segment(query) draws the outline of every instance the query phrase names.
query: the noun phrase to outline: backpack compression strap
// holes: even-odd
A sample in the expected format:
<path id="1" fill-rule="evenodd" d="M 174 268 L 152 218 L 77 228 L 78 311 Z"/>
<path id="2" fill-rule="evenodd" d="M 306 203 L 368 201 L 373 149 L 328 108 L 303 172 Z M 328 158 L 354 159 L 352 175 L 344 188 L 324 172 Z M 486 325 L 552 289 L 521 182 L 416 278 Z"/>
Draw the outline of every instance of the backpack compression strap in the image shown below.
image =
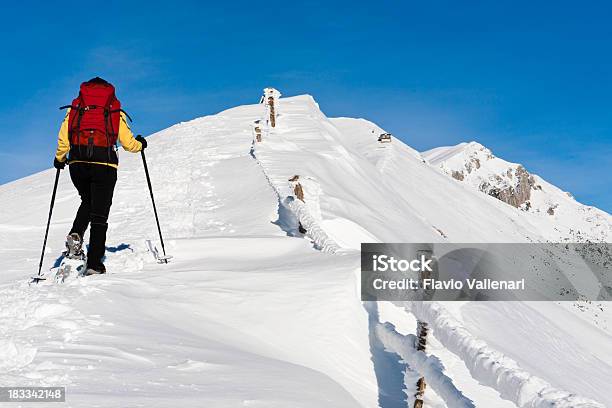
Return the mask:
<path id="1" fill-rule="evenodd" d="M 110 110 L 109 113 L 113 113 L 120 112 L 124 113 L 130 122 L 134 122 L 133 121 L 131 117 L 125 110 L 121 109 L 118 109 L 114 110 Z M 62 110 L 70 108 L 73 109 L 81 109 L 80 107 L 71 105 L 64 105 L 59 108 L 59 110 Z M 99 108 L 104 108 L 101 106 L 93 105 L 89 105 L 83 108 L 85 111 L 88 107 L 90 109 Z"/>

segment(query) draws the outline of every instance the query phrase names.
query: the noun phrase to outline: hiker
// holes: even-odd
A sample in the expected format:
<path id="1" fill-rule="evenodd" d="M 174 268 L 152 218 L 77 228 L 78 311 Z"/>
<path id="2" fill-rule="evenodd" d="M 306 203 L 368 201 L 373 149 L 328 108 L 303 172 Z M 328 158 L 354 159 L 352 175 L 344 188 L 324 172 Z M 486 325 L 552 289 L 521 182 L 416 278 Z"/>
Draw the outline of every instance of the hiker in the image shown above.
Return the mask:
<path id="1" fill-rule="evenodd" d="M 125 150 L 134 153 L 139 152 L 147 147 L 147 141 L 140 135 L 134 137 L 127 121 L 128 116 L 121 108 L 120 102 L 116 99 L 114 86 L 101 78 L 97 77 L 81 84 L 79 95 L 71 104 L 63 121 L 59 132 L 57 149 L 54 161 L 54 167 L 61 170 L 68 163 L 71 180 L 80 195 L 81 201 L 74 222 L 67 238 L 67 245 L 69 252 L 74 243 L 78 244 L 79 251 L 87 225 L 91 224 L 89 246 L 87 256 L 87 266 L 84 275 L 102 274 L 106 272 L 103 262 L 107 229 L 107 222 L 112 202 L 113 193 L 117 178 L 118 157 L 115 145 L 118 140 Z"/>

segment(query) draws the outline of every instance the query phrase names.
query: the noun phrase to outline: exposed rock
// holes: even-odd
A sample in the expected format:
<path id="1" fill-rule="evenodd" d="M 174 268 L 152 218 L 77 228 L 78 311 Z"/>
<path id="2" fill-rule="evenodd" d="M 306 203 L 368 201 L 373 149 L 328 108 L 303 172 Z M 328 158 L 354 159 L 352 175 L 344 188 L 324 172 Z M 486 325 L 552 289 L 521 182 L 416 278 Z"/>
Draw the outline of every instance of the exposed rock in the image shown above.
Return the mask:
<path id="1" fill-rule="evenodd" d="M 493 176 L 494 186 L 488 182 L 481 183 L 480 190 L 497 199 L 518 208 L 530 199 L 531 195 L 531 188 L 535 185 L 535 181 L 532 175 L 528 173 L 522 165 L 518 165 L 515 169 L 508 169 L 507 174 L 508 178 L 514 181 L 513 185 L 508 185 L 507 181 L 498 175 Z"/>
<path id="2" fill-rule="evenodd" d="M 457 180 L 462 181 L 464 180 L 464 176 L 463 172 L 456 171 L 452 171 L 451 176 Z"/>

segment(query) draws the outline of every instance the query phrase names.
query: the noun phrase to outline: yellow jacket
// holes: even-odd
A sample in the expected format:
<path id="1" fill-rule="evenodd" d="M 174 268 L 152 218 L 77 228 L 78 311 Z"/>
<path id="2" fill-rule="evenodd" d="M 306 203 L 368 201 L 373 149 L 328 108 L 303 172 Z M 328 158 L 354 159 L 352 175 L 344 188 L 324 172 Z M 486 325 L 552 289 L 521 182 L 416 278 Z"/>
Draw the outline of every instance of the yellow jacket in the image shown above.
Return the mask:
<path id="1" fill-rule="evenodd" d="M 134 138 L 133 134 L 127 122 L 125 114 L 121 112 L 120 124 L 119 128 L 118 137 L 119 142 L 126 151 L 134 153 L 142 151 L 142 144 Z M 66 161 L 66 157 L 70 150 L 70 145 L 68 131 L 68 123 L 70 108 L 69 108 L 63 121 L 58 136 L 58 144 L 56 152 L 56 159 L 61 162 Z M 117 164 L 101 162 L 88 162 L 80 160 L 75 160 L 70 162 L 71 163 L 83 162 L 109 166 L 117 168 Z"/>

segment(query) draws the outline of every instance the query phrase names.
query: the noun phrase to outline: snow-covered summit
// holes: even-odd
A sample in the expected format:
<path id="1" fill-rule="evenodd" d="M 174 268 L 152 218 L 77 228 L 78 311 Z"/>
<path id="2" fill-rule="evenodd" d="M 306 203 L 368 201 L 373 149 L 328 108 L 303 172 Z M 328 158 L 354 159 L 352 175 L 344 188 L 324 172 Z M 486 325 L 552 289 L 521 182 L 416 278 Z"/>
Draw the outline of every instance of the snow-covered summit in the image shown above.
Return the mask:
<path id="1" fill-rule="evenodd" d="M 445 146 L 432 149 L 423 153 L 423 154 L 431 164 L 436 165 L 444 163 L 452 164 L 461 166 L 464 161 L 471 159 L 492 158 L 492 152 L 481 144 L 472 140 L 471 142 L 463 142 L 453 146 Z"/>
<path id="2" fill-rule="evenodd" d="M 515 207 L 520 207 L 529 200 L 532 187 L 534 183 L 533 177 L 526 171 L 522 165 L 508 162 L 495 156 L 489 149 L 477 142 L 472 141 L 468 143 L 461 143 L 455 146 L 434 148 L 422 154 L 430 164 L 440 167 L 443 171 L 459 181 L 464 181 L 480 190 L 505 202 Z"/>

